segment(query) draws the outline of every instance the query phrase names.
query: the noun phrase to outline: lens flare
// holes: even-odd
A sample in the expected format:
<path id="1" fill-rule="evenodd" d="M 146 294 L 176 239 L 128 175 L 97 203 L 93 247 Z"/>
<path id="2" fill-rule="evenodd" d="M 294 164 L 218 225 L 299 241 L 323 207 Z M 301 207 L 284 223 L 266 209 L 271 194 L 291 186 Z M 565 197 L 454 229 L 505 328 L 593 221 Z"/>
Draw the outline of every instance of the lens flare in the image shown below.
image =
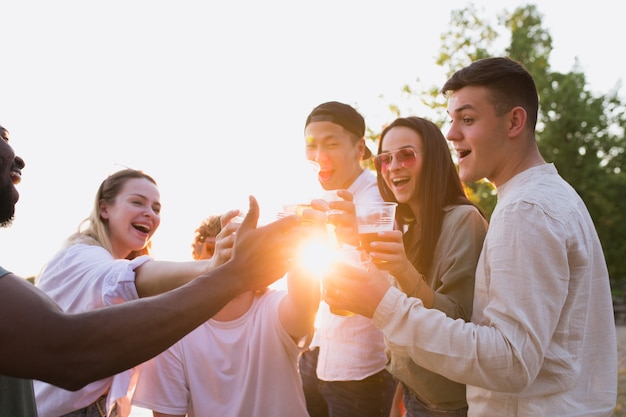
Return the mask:
<path id="1" fill-rule="evenodd" d="M 322 274 L 330 265 L 335 260 L 334 249 L 335 249 L 325 234 L 320 233 L 313 235 L 303 243 L 298 252 L 297 259 L 298 264 L 303 268 L 321 278 Z"/>

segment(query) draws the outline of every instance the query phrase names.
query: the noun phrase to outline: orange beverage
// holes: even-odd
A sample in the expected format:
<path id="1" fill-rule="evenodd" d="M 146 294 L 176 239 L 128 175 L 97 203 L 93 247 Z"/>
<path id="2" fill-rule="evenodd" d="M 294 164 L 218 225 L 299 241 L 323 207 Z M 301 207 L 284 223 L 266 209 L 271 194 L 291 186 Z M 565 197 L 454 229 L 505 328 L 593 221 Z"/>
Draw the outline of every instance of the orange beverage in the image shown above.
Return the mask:
<path id="1" fill-rule="evenodd" d="M 371 244 L 373 242 L 378 240 L 378 232 L 373 232 L 369 233 L 359 233 L 360 243 L 360 248 L 368 253 L 372 251 Z"/>

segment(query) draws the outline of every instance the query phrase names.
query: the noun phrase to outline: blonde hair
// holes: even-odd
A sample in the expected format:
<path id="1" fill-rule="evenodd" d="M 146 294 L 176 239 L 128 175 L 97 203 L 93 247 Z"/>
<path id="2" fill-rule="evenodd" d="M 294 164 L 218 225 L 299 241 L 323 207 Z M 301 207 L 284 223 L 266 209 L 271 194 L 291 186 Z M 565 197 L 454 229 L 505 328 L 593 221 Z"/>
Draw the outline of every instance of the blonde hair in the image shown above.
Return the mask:
<path id="1" fill-rule="evenodd" d="M 92 210 L 88 218 L 84 219 L 78 226 L 78 231 L 70 236 L 66 241 L 65 247 L 80 243 L 89 245 L 100 246 L 112 253 L 112 246 L 109 235 L 109 231 L 107 223 L 102 219 L 100 211 L 100 203 L 103 201 L 109 204 L 113 204 L 126 182 L 132 179 L 145 179 L 157 186 L 156 181 L 150 176 L 139 170 L 129 169 L 125 169 L 112 174 L 106 178 L 100 185 L 97 192 Z M 141 250 L 131 252 L 125 259 L 133 259 L 139 256 L 150 254 L 151 248 L 151 241 Z"/>

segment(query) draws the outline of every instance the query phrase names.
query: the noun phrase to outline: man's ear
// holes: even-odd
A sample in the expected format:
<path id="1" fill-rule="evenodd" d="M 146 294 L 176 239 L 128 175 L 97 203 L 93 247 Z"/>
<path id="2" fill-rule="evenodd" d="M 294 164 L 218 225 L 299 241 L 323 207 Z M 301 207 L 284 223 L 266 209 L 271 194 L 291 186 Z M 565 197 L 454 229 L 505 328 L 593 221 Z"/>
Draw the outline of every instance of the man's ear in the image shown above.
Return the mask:
<path id="1" fill-rule="evenodd" d="M 526 125 L 527 117 L 527 113 L 525 109 L 519 106 L 513 108 L 510 112 L 510 119 L 509 136 L 517 136 L 521 135 Z"/>
<path id="2" fill-rule="evenodd" d="M 363 160 L 365 156 L 365 151 L 367 146 L 365 140 L 364 136 L 363 138 L 362 137 L 358 142 L 359 149 L 361 156 L 360 154 L 360 159 Z"/>

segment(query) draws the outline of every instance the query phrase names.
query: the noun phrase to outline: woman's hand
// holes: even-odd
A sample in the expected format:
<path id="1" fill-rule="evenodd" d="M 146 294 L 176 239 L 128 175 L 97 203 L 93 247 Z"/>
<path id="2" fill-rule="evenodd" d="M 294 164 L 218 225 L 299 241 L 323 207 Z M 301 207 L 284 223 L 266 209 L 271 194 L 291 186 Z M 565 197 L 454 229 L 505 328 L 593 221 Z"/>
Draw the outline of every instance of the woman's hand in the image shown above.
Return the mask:
<path id="1" fill-rule="evenodd" d="M 373 241 L 371 245 L 372 250 L 369 254 L 380 269 L 386 270 L 398 280 L 402 286 L 403 278 L 413 267 L 406 254 L 403 241 L 403 235 L 401 231 L 397 230 L 379 232 L 377 240 Z"/>
<path id="2" fill-rule="evenodd" d="M 225 263 L 231 258 L 235 237 L 235 233 L 241 224 L 233 221 L 240 214 L 240 210 L 230 210 L 222 215 L 220 218 L 221 226 L 221 230 L 216 237 L 214 254 L 212 258 L 212 267 L 216 267 Z"/>

